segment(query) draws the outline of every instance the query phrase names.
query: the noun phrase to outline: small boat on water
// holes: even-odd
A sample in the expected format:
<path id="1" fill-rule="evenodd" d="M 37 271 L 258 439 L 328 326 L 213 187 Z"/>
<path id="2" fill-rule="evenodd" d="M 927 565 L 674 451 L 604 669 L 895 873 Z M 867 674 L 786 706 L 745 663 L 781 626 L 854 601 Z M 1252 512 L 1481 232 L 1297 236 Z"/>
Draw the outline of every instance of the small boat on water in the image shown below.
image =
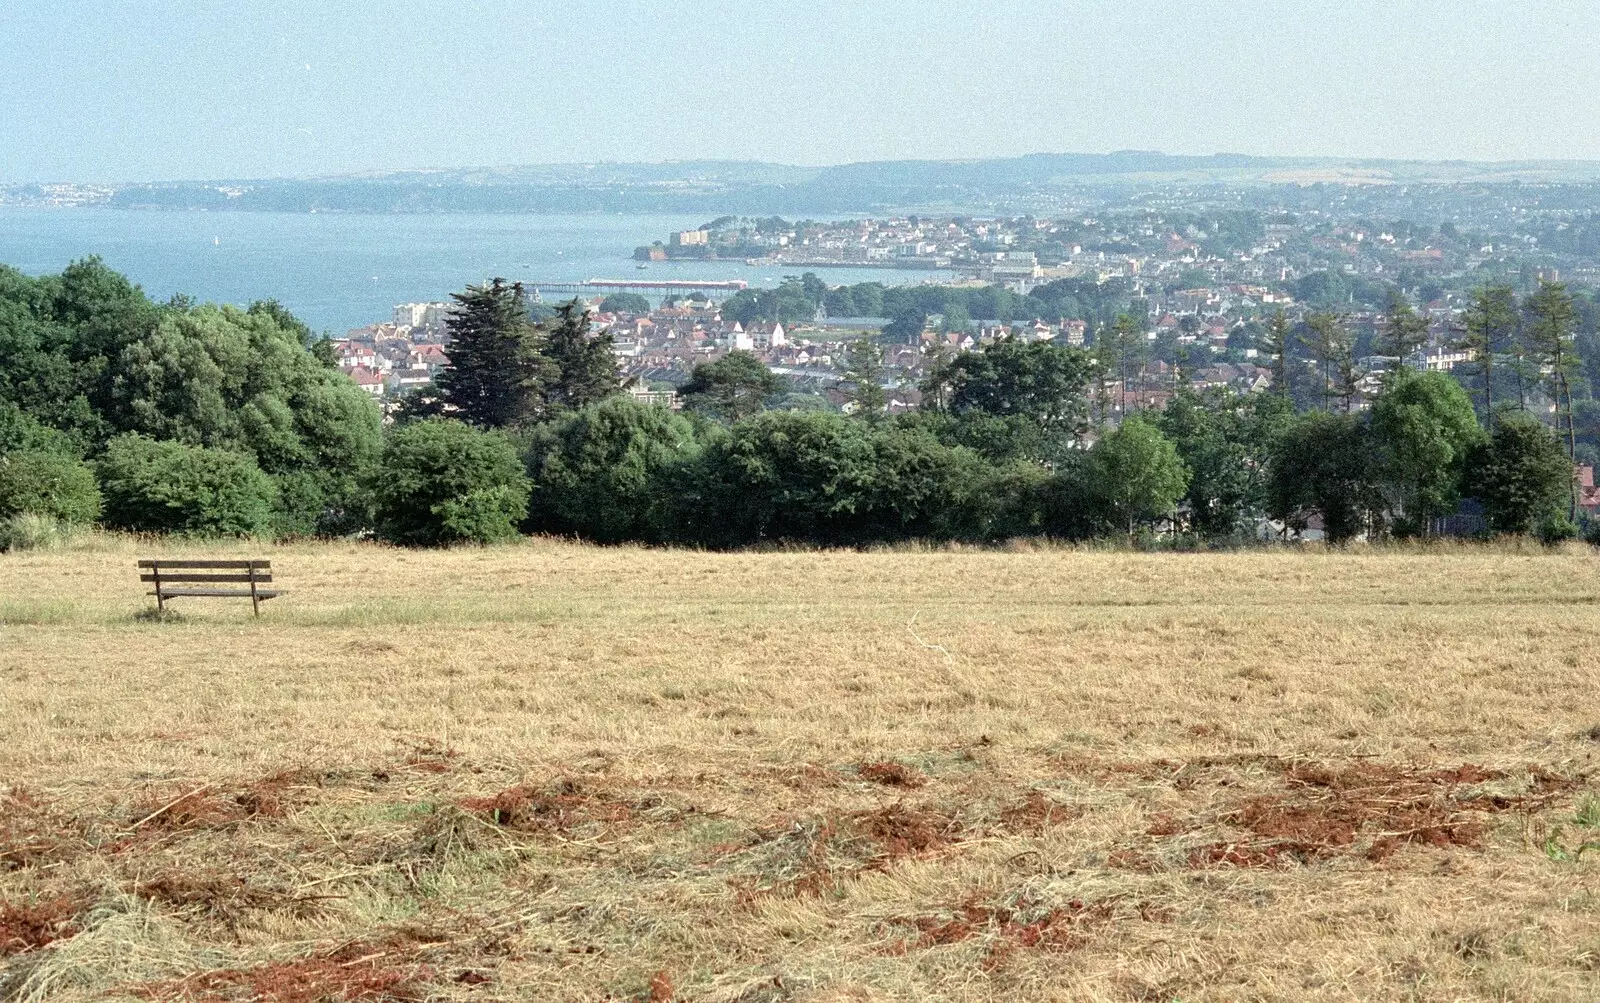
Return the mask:
<path id="1" fill-rule="evenodd" d="M 635 267 L 639 270 L 647 270 L 650 266 L 646 263 L 638 263 Z"/>

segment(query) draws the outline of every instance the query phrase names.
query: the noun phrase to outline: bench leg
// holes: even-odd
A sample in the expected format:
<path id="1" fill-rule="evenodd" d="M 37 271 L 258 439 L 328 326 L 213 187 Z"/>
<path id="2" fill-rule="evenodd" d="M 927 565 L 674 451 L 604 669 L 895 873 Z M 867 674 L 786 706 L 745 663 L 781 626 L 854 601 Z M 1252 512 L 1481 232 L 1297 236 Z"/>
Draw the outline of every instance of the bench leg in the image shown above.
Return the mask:
<path id="1" fill-rule="evenodd" d="M 259 618 L 259 605 L 260 599 L 257 593 L 257 584 L 255 580 L 255 572 L 252 567 L 250 574 L 251 578 L 250 586 L 254 617 Z"/>

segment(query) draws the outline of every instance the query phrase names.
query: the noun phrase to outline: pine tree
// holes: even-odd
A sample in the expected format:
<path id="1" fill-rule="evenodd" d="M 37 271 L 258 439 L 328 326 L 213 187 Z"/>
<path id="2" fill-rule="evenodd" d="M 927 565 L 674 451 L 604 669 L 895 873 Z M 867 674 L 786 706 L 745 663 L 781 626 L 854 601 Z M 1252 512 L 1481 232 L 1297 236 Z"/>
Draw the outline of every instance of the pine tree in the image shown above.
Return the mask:
<path id="1" fill-rule="evenodd" d="M 1292 399 L 1291 375 L 1289 354 L 1290 344 L 1290 326 L 1284 310 L 1278 309 L 1268 323 L 1266 332 L 1261 341 L 1260 350 L 1272 360 L 1271 373 L 1272 391 L 1286 399 Z"/>
<path id="2" fill-rule="evenodd" d="M 1408 355 L 1427 344 L 1429 334 L 1427 318 L 1417 313 L 1398 291 L 1391 291 L 1385 317 L 1386 322 L 1381 343 L 1383 354 L 1397 357 L 1402 368 Z"/>
<path id="3" fill-rule="evenodd" d="M 1494 425 L 1494 389 L 1493 384 L 1495 355 L 1508 337 L 1515 332 L 1517 326 L 1516 299 L 1514 291 L 1506 285 L 1490 285 L 1477 290 L 1465 316 L 1465 335 L 1460 345 L 1474 355 L 1483 379 L 1484 422 L 1491 431 Z"/>
<path id="4" fill-rule="evenodd" d="M 1307 316 L 1304 342 L 1321 369 L 1323 385 L 1323 411 L 1330 411 L 1333 398 L 1339 398 L 1346 412 L 1351 411 L 1357 391 L 1353 352 L 1353 340 L 1344 322 L 1336 315 L 1329 313 L 1318 313 Z"/>
<path id="5" fill-rule="evenodd" d="M 1571 375 L 1579 363 L 1574 348 L 1578 318 L 1574 302 L 1564 284 L 1541 281 L 1537 290 L 1525 300 L 1529 323 L 1526 329 L 1526 340 L 1536 359 L 1547 372 L 1556 411 L 1556 431 L 1560 435 L 1563 418 L 1566 424 L 1565 441 L 1569 461 L 1575 462 L 1576 440 L 1571 391 Z M 1577 489 L 1575 479 L 1570 492 L 1569 518 L 1577 519 Z"/>
<path id="6" fill-rule="evenodd" d="M 543 352 L 557 370 L 546 390 L 546 401 L 552 407 L 576 410 L 616 393 L 621 389 L 610 330 L 592 333 L 589 313 L 574 300 L 557 308 L 557 315 L 545 336 Z"/>
<path id="7" fill-rule="evenodd" d="M 1118 382 L 1118 412 L 1125 415 L 1127 410 L 1126 398 L 1129 380 L 1143 372 L 1147 346 L 1147 342 L 1136 320 L 1126 313 L 1118 314 L 1108 333 L 1108 346 L 1114 354 L 1114 367 Z"/>
<path id="8" fill-rule="evenodd" d="M 446 323 L 451 340 L 448 349 L 449 363 L 436 380 L 438 411 L 482 427 L 500 428 L 538 419 L 543 414 L 545 386 L 558 374 L 556 368 L 541 351 L 540 334 L 530 321 L 521 283 L 507 286 L 502 278 L 496 278 L 486 285 L 468 287 L 464 293 L 451 294 L 457 305 Z"/>
<path id="9" fill-rule="evenodd" d="M 882 350 L 874 337 L 862 337 L 851 342 L 845 349 L 845 391 L 854 406 L 854 413 L 870 420 L 877 420 L 887 411 L 888 395 L 883 385 L 886 373 Z"/>

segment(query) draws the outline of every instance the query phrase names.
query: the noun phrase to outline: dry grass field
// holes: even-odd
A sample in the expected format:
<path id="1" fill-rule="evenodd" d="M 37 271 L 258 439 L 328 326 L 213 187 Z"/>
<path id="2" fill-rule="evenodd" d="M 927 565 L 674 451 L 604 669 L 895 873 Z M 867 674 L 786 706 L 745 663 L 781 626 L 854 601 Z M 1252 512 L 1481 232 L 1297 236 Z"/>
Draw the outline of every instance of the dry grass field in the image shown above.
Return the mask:
<path id="1" fill-rule="evenodd" d="M 190 599 L 171 620 L 149 617 L 133 560 L 186 548 L 101 538 L 67 551 L 0 556 L 0 997 L 19 1000 L 397 1000 L 876 1001 L 1593 1000 L 1600 997 L 1599 558 L 1574 550 L 1143 555 L 1068 551 L 706 554 L 553 544 L 430 553 L 334 544 L 266 548 L 288 593 L 252 621 L 247 604 Z M 260 555 L 263 549 L 211 545 L 193 555 Z"/>

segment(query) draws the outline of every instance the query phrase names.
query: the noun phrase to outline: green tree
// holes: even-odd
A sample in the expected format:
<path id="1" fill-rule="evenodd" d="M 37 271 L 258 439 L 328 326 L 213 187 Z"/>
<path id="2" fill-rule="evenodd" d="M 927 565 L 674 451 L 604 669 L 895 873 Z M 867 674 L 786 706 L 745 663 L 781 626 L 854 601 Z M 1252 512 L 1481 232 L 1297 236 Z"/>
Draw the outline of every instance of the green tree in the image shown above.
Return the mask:
<path id="1" fill-rule="evenodd" d="M 1102 337 L 1095 340 L 1104 368 L 1115 375 L 1117 386 L 1117 397 L 1116 406 L 1119 413 L 1126 413 L 1126 392 L 1130 381 L 1141 371 L 1146 360 L 1147 340 L 1138 323 L 1129 314 L 1119 314 L 1110 327 L 1102 332 Z"/>
<path id="2" fill-rule="evenodd" d="M 388 437 L 373 485 L 378 531 L 387 541 L 410 546 L 437 546 L 455 543 L 494 543 L 517 537 L 519 523 L 526 516 L 530 485 L 514 446 L 502 433 L 475 427 L 454 419 L 432 418 L 400 425 Z"/>
<path id="3" fill-rule="evenodd" d="M 635 293 L 621 292 L 607 295 L 601 302 L 598 310 L 603 313 L 618 313 L 638 315 L 648 314 L 651 310 L 651 304 L 645 296 Z"/>
<path id="4" fill-rule="evenodd" d="M 673 471 L 694 459 L 699 449 L 692 422 L 664 407 L 640 403 L 622 394 L 603 400 L 537 429 L 525 460 L 533 485 L 527 525 L 535 531 L 575 535 L 604 544 L 633 540 L 654 542 L 662 538 L 671 501 Z"/>
<path id="5" fill-rule="evenodd" d="M 29 414 L 30 419 L 65 435 L 77 455 L 97 455 L 110 437 L 126 432 L 248 454 L 278 483 L 276 523 L 287 532 L 332 531 L 363 508 L 357 487 L 362 470 L 375 459 L 379 446 L 379 412 L 369 396 L 314 354 L 310 329 L 273 301 L 260 302 L 243 311 L 230 306 L 195 305 L 182 296 L 156 307 L 120 276 L 93 260 L 72 265 L 62 275 L 30 280 L 0 267 L 0 399 Z"/>
<path id="6" fill-rule="evenodd" d="M 988 469 L 971 451 L 944 445 L 922 427 L 865 423 L 834 413 L 767 413 L 740 423 L 708 443 L 688 482 L 676 492 L 687 510 L 674 521 L 679 541 L 719 546 L 737 546 L 765 540 L 805 541 L 835 545 L 915 538 L 947 538 L 964 533 L 965 518 L 986 486 Z"/>
<path id="7" fill-rule="evenodd" d="M 543 353 L 543 339 L 529 319 L 522 284 L 506 285 L 503 279 L 496 278 L 486 285 L 468 287 L 464 293 L 451 294 L 457 305 L 445 322 L 451 339 L 448 364 L 435 380 L 439 411 L 484 428 L 505 428 L 537 420 L 544 415 L 546 387 L 560 377 L 557 365 Z"/>
<path id="8" fill-rule="evenodd" d="M 785 382 L 749 351 L 736 350 L 715 361 L 696 365 L 689 380 L 678 390 L 686 408 L 730 421 L 739 421 L 761 411 L 767 398 L 783 391 Z"/>
<path id="9" fill-rule="evenodd" d="M 971 328 L 972 318 L 966 306 L 958 302 L 949 304 L 944 310 L 941 330 L 946 333 L 965 333 Z"/>
<path id="10" fill-rule="evenodd" d="M 1576 463 L 1577 436 L 1572 398 L 1572 381 L 1580 363 L 1575 348 L 1578 317 L 1574 299 L 1563 284 L 1540 281 L 1538 288 L 1524 303 L 1529 318 L 1524 333 L 1537 361 L 1547 374 L 1556 414 L 1556 430 L 1559 435 L 1564 421 L 1566 427 L 1565 442 L 1569 463 Z M 1576 522 L 1578 499 L 1576 481 L 1569 487 L 1569 518 Z"/>
<path id="11" fill-rule="evenodd" d="M 1212 540 L 1233 537 L 1253 529 L 1266 504 L 1266 474 L 1275 437 L 1293 416 L 1293 409 L 1286 398 L 1275 394 L 1242 396 L 1224 387 L 1200 391 L 1180 390 L 1161 415 L 1158 423 L 1191 474 L 1185 496 L 1191 530 Z"/>
<path id="12" fill-rule="evenodd" d="M 1098 490 L 1105 500 L 1109 513 L 1118 526 L 1125 526 L 1131 541 L 1139 525 L 1171 518 L 1188 485 L 1189 473 L 1171 442 L 1164 437 L 1156 426 L 1136 417 L 1129 417 L 1097 443 L 1090 455 L 1091 466 Z"/>
<path id="13" fill-rule="evenodd" d="M 97 465 L 104 502 L 104 524 L 113 528 L 142 532 L 156 532 L 203 536 L 266 536 L 273 527 L 274 484 L 249 454 L 168 441 L 157 441 L 133 432 L 111 440 Z"/>
<path id="14" fill-rule="evenodd" d="M 76 443 L 71 436 L 58 430 L 47 426 L 15 404 L 4 400 L 0 400 L 0 455 L 19 450 L 35 450 L 77 456 Z"/>
<path id="15" fill-rule="evenodd" d="M 1494 368 L 1495 356 L 1516 331 L 1518 322 L 1516 296 L 1511 287 L 1504 285 L 1486 285 L 1476 291 L 1464 317 L 1464 336 L 1459 345 L 1474 357 L 1482 383 L 1484 424 L 1492 431 L 1495 424 L 1494 401 Z"/>
<path id="16" fill-rule="evenodd" d="M 1519 535 L 1538 533 L 1551 535 L 1568 521 L 1565 517 L 1574 471 L 1562 445 L 1544 425 L 1525 415 L 1506 415 L 1499 421 L 1487 440 L 1477 445 L 1469 459 L 1464 491 L 1482 503 L 1491 530 L 1496 533 Z"/>
<path id="17" fill-rule="evenodd" d="M 1392 375 L 1371 411 L 1370 434 L 1377 455 L 1378 473 L 1390 512 L 1394 513 L 1393 530 L 1404 537 L 1429 534 L 1432 519 L 1455 509 L 1467 457 L 1484 437 L 1466 391 L 1456 381 L 1441 373 L 1419 373 L 1402 370 Z"/>
<path id="18" fill-rule="evenodd" d="M 980 352 L 962 352 L 928 375 L 922 387 L 925 398 L 957 416 L 972 411 L 1003 417 L 1015 416 L 1049 429 L 1074 434 L 1081 431 L 1087 412 L 1085 389 L 1094 367 L 1091 358 L 1080 349 L 1006 337 Z"/>
<path id="19" fill-rule="evenodd" d="M 1267 486 L 1267 512 L 1289 530 L 1304 531 L 1312 514 L 1320 515 L 1328 542 L 1338 545 L 1376 527 L 1377 514 L 1383 505 L 1366 426 L 1354 415 L 1313 412 L 1301 415 L 1285 428 L 1274 444 Z"/>
<path id="20" fill-rule="evenodd" d="M 553 324 L 547 328 L 542 352 L 555 366 L 545 385 L 545 402 L 549 408 L 575 410 L 620 392 L 621 388 L 612 336 L 608 330 L 597 333 L 592 332 L 589 313 L 574 300 L 559 307 Z"/>
<path id="21" fill-rule="evenodd" d="M 1303 341 L 1319 368 L 1322 386 L 1323 411 L 1331 411 L 1333 399 L 1338 399 L 1346 413 L 1353 410 L 1358 385 L 1354 367 L 1354 342 L 1347 327 L 1341 318 L 1331 313 L 1316 313 L 1308 316 Z"/>
<path id="22" fill-rule="evenodd" d="M 874 338 L 869 336 L 855 339 L 845 347 L 844 389 L 849 401 L 854 404 L 853 413 L 872 420 L 877 420 L 886 412 L 888 405 L 888 394 L 884 386 L 887 371 L 883 361 L 883 351 Z"/>
<path id="23" fill-rule="evenodd" d="M 1428 318 L 1417 313 L 1397 290 L 1391 290 L 1379 348 L 1383 354 L 1396 357 L 1403 368 L 1405 358 L 1427 344 L 1429 333 Z"/>

